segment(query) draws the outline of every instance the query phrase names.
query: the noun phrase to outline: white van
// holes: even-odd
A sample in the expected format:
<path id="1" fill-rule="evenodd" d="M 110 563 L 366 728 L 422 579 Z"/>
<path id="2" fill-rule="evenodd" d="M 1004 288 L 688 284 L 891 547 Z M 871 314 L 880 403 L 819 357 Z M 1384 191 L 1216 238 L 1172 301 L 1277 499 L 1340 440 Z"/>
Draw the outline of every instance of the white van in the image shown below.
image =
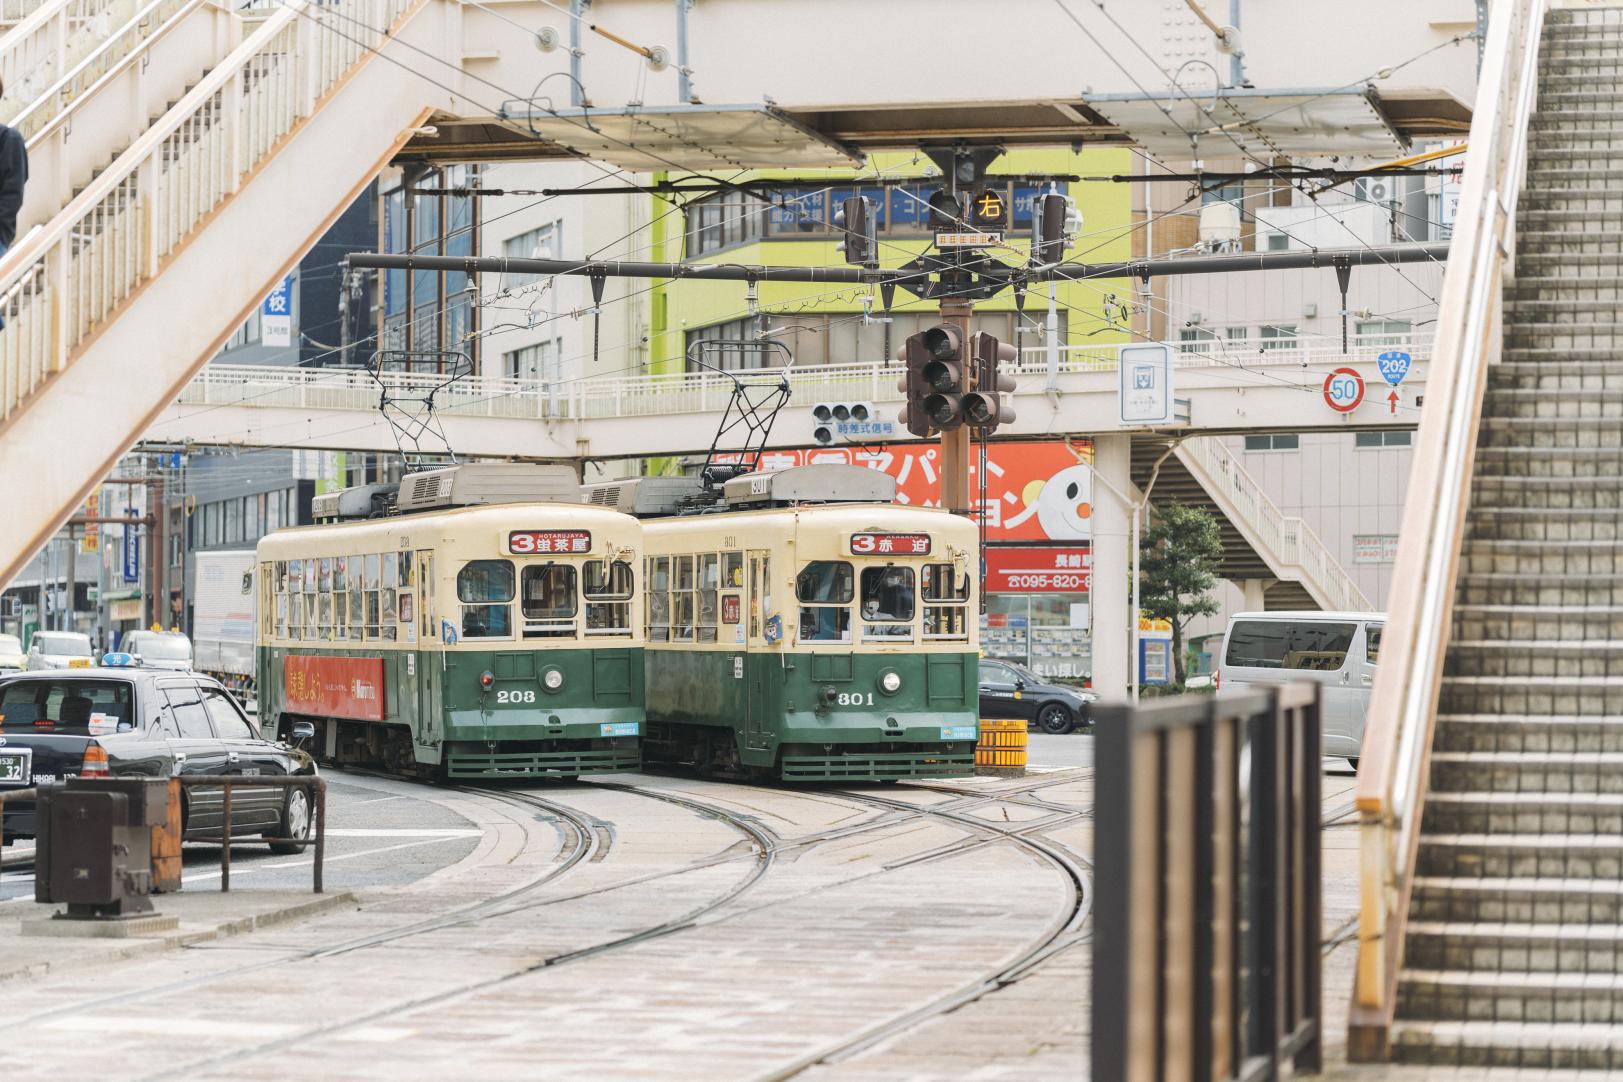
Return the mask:
<path id="1" fill-rule="evenodd" d="M 1243 613 L 1230 617 L 1219 665 L 1219 688 L 1226 689 L 1261 684 L 1313 681 L 1323 685 L 1322 754 L 1344 757 L 1357 766 L 1385 618 L 1383 613 L 1326 612 L 1314 610 Z"/>

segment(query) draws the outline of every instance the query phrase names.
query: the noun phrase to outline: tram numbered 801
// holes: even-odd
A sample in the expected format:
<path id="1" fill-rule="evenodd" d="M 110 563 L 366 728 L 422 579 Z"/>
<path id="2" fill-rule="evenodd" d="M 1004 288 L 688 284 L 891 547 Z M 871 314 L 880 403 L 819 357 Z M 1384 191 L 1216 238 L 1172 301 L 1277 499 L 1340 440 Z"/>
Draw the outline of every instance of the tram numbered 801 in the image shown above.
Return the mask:
<path id="1" fill-rule="evenodd" d="M 311 751 L 326 762 L 381 767 L 395 773 L 439 779 L 556 778 L 638 769 L 644 716 L 642 602 L 635 579 L 641 552 L 641 524 L 628 516 L 575 504 L 518 502 L 433 510 L 279 531 L 258 544 L 258 666 L 261 728 L 269 735 L 288 734 L 294 721 L 312 721 L 317 732 Z M 572 476 L 558 498 L 577 498 Z"/>
<path id="2" fill-rule="evenodd" d="M 813 466 L 733 479 L 725 487 L 729 511 L 646 519 L 644 578 L 647 644 L 648 730 L 643 751 L 648 762 L 690 763 L 705 772 L 800 781 L 854 781 L 971 775 L 978 722 L 977 532 L 974 523 L 943 511 L 893 505 L 894 481 L 877 471 L 837 466 Z"/>

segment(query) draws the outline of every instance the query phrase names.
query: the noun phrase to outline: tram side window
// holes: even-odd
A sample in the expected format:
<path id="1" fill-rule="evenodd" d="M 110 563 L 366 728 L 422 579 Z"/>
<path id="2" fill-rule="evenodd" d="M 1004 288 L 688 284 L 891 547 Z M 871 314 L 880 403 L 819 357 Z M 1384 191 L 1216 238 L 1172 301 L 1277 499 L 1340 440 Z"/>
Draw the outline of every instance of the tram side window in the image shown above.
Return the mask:
<path id="1" fill-rule="evenodd" d="M 668 641 L 670 637 L 670 603 L 669 588 L 670 582 L 669 557 L 655 557 L 648 560 L 645 575 L 647 586 L 646 608 L 647 614 L 647 638 L 651 641 Z"/>
<path id="2" fill-rule="evenodd" d="M 853 598 L 853 570 L 851 564 L 839 561 L 816 561 L 806 564 L 797 577 L 796 584 L 797 599 L 800 603 L 800 641 L 849 641 L 851 636 L 849 605 Z"/>
<path id="3" fill-rule="evenodd" d="M 515 578 L 512 562 L 505 560 L 477 560 L 466 563 L 457 575 L 457 597 L 461 604 L 461 636 L 465 638 L 506 638 L 512 636 L 512 620 L 511 603 L 514 597 Z"/>
<path id="4" fill-rule="evenodd" d="M 318 568 L 316 559 L 306 559 L 303 563 L 302 595 L 303 639 L 313 641 L 319 639 L 318 618 Z"/>
<path id="5" fill-rule="evenodd" d="M 718 593 L 720 582 L 720 570 L 719 557 L 715 554 L 703 554 L 698 557 L 697 631 L 697 641 L 717 642 L 718 608 Z"/>
<path id="6" fill-rule="evenodd" d="M 861 608 L 865 636 L 898 637 L 912 637 L 911 623 L 915 612 L 915 577 L 912 567 L 889 565 L 882 567 L 864 567 L 861 577 Z"/>
<path id="7" fill-rule="evenodd" d="M 571 637 L 575 634 L 576 596 L 576 568 L 571 564 L 549 562 L 545 564 L 533 564 L 522 567 L 520 597 L 525 637 Z"/>
<path id="8" fill-rule="evenodd" d="M 672 615 L 672 640 L 692 641 L 695 636 L 695 588 L 694 555 L 673 556 Z"/>
<path id="9" fill-rule="evenodd" d="M 743 554 L 739 552 L 724 552 L 722 556 L 722 584 L 724 589 L 742 589 L 744 585 L 743 560 Z"/>
<path id="10" fill-rule="evenodd" d="M 921 574 L 924 609 L 924 634 L 926 638 L 943 639 L 967 639 L 967 605 L 970 584 L 968 574 L 954 565 L 943 563 L 925 565 Z"/>
<path id="11" fill-rule="evenodd" d="M 350 641 L 360 641 L 364 633 L 364 558 L 358 555 L 346 557 L 346 585 L 348 597 L 347 610 L 347 636 Z"/>
<path id="12" fill-rule="evenodd" d="M 364 557 L 364 582 L 366 638 L 372 640 L 380 639 L 381 613 L 381 605 L 379 593 L 380 557 L 376 554 L 369 554 Z"/>
<path id="13" fill-rule="evenodd" d="M 634 575 L 631 565 L 623 561 L 607 562 L 593 559 L 584 564 L 584 592 L 586 600 L 586 627 L 589 634 L 629 634 L 631 629 L 630 601 L 634 591 Z"/>
<path id="14" fill-rule="evenodd" d="M 382 553 L 379 595 L 380 618 L 379 623 L 379 636 L 386 641 L 396 640 L 397 613 L 396 606 L 399 556 L 396 552 Z"/>

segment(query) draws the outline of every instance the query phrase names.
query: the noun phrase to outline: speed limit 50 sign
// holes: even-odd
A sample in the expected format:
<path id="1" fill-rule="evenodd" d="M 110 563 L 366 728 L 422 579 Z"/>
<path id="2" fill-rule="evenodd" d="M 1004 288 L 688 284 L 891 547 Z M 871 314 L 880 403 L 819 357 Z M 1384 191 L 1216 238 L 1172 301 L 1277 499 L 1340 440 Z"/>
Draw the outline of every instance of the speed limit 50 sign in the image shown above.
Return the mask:
<path id="1" fill-rule="evenodd" d="M 1365 384 L 1361 375 L 1354 369 L 1347 367 L 1339 367 L 1332 371 L 1325 380 L 1323 390 L 1324 399 L 1330 408 L 1341 413 L 1349 413 L 1355 410 L 1363 401 L 1365 394 Z"/>

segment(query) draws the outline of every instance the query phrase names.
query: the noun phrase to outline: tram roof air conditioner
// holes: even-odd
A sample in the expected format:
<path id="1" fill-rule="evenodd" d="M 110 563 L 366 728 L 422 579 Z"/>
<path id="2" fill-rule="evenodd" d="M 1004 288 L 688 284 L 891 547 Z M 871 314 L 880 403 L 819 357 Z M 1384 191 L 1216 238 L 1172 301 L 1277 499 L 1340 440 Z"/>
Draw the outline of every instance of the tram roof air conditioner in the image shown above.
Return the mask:
<path id="1" fill-rule="evenodd" d="M 726 482 L 723 490 L 727 506 L 740 508 L 807 503 L 895 502 L 896 479 L 880 470 L 839 464 L 813 464 L 776 471 L 747 474 Z"/>
<path id="2" fill-rule="evenodd" d="M 581 503 L 578 479 L 570 466 L 496 462 L 492 463 L 470 463 L 409 474 L 401 479 L 397 500 L 399 511 L 406 512 L 442 508 L 530 502 Z"/>
<path id="3" fill-rule="evenodd" d="M 699 478 L 688 476 L 650 476 L 589 485 L 582 488 L 582 497 L 585 503 L 640 517 L 666 516 L 678 514 L 692 501 L 704 492 Z"/>
<path id="4" fill-rule="evenodd" d="M 355 486 L 334 492 L 317 495 L 312 498 L 312 517 L 318 523 L 379 517 L 389 514 L 399 485 L 392 483 Z"/>

